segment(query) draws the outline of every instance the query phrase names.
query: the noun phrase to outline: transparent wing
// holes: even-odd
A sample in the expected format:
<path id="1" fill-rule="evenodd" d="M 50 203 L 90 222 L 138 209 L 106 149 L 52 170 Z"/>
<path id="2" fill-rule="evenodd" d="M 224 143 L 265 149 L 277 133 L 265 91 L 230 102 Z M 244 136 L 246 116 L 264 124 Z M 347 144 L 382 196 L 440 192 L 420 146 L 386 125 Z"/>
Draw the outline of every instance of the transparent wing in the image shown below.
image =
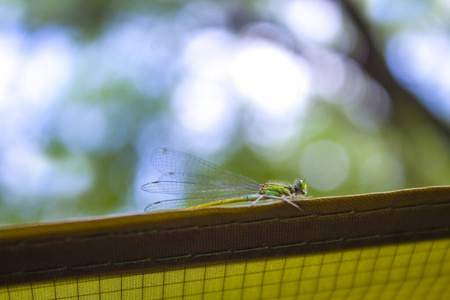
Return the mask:
<path id="1" fill-rule="evenodd" d="M 203 194 L 210 195 L 214 193 L 217 197 L 221 194 L 246 194 L 258 192 L 260 186 L 253 187 L 233 185 L 218 185 L 210 183 L 191 182 L 183 181 L 156 181 L 142 186 L 143 190 L 148 192 L 155 193 L 178 195 L 199 195 Z"/>
<path id="2" fill-rule="evenodd" d="M 224 170 L 216 165 L 194 156 L 183 152 L 167 148 L 161 148 L 154 152 L 151 157 L 151 161 L 154 167 L 165 175 L 168 175 L 177 180 L 182 181 L 185 179 L 193 179 L 213 181 L 219 183 L 240 185 L 247 184 L 253 186 L 259 186 L 260 184 L 250 178 Z"/>
<path id="3" fill-rule="evenodd" d="M 238 197 L 256 193 L 258 192 L 261 185 L 257 182 L 247 177 L 224 170 L 213 164 L 189 154 L 176 150 L 165 148 L 161 148 L 154 152 L 151 157 L 151 161 L 155 168 L 164 174 L 157 181 L 149 183 L 142 186 L 143 191 L 166 194 L 183 195 L 181 199 L 172 199 L 156 203 L 183 201 L 181 200 L 198 200 L 197 204 L 207 203 L 209 202 L 232 197 Z M 152 204 L 145 209 L 147 210 Z"/>
<path id="4" fill-rule="evenodd" d="M 186 197 L 174 199 L 170 199 L 154 202 L 145 207 L 144 211 L 164 210 L 169 209 L 176 209 L 185 208 L 218 201 L 222 200 L 247 197 L 248 194 L 244 195 L 238 196 L 234 193 L 224 194 L 220 196 L 213 197 L 209 196 Z"/>

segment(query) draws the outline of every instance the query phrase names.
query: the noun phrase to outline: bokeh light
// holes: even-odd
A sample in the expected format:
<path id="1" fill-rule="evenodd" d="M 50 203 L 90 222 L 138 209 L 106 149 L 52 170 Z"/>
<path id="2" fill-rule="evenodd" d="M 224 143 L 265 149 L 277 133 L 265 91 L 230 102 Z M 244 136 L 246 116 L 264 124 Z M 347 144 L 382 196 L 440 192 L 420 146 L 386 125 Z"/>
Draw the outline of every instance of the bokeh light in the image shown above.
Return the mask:
<path id="1" fill-rule="evenodd" d="M 445 0 L 429 3 L 375 0 L 366 1 L 284 0 L 278 1 L 231 3 L 211 1 L 172 2 L 116 1 L 112 5 L 101 1 L 89 7 L 77 2 L 40 5 L 22 0 L 0 5 L 0 156 L 0 224 L 34 222 L 121 213 L 141 213 L 149 203 L 171 196 L 146 194 L 139 187 L 160 177 L 148 159 L 155 148 L 166 146 L 188 152 L 261 182 L 270 180 L 292 182 L 306 177 L 311 197 L 383 191 L 422 186 L 447 184 L 450 177 L 450 39 L 446 33 L 450 18 L 450 7 Z"/>
<path id="2" fill-rule="evenodd" d="M 350 159 L 348 153 L 343 147 L 336 143 L 331 141 L 318 141 L 309 145 L 306 148 L 300 159 L 300 166 L 301 170 L 304 170 L 305 178 L 307 178 L 309 186 L 322 191 L 327 191 L 335 189 L 346 180 L 350 169 Z"/>

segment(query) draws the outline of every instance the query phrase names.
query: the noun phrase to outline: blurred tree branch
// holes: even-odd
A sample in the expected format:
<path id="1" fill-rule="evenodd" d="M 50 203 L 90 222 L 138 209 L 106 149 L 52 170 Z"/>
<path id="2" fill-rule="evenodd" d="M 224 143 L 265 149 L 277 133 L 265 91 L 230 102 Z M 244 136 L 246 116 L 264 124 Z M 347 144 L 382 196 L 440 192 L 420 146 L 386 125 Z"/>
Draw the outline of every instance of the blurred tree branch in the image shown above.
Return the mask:
<path id="1" fill-rule="evenodd" d="M 355 25 L 359 31 L 360 36 L 365 44 L 366 50 L 366 55 L 364 60 L 359 62 L 360 66 L 374 79 L 380 83 L 386 90 L 391 97 L 393 107 L 392 116 L 392 121 L 399 126 L 403 128 L 406 123 L 411 123 L 411 120 L 404 120 L 404 116 L 414 116 L 419 114 L 431 123 L 439 132 L 445 136 L 447 140 L 450 140 L 450 128 L 440 120 L 430 113 L 417 98 L 414 94 L 408 91 L 399 84 L 397 82 L 390 71 L 383 56 L 378 49 L 372 37 L 370 27 L 367 21 L 361 15 L 353 1 L 347 0 L 341 0 L 340 2 L 343 10 Z M 408 110 L 408 114 L 401 110 Z"/>

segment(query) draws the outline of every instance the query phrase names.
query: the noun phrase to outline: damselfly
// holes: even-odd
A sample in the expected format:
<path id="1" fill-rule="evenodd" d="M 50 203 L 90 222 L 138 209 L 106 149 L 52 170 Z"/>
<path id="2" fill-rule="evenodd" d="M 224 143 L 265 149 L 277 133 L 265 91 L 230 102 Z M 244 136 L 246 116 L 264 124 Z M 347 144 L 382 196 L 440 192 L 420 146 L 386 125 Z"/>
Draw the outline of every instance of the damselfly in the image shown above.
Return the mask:
<path id="1" fill-rule="evenodd" d="M 211 163 L 184 152 L 166 148 L 160 148 L 151 155 L 151 162 L 155 168 L 163 174 L 157 181 L 151 182 L 142 186 L 142 190 L 153 193 L 181 195 L 179 199 L 172 199 L 154 202 L 146 207 L 146 211 L 165 209 L 170 203 L 179 208 L 186 207 L 197 208 L 249 201 L 253 202 L 248 207 L 253 206 L 262 200 L 274 200 L 283 201 L 299 209 L 301 208 L 292 201 L 307 194 L 307 188 L 305 180 L 299 180 L 293 185 L 270 183 L 261 184 L 252 179 L 225 170 Z"/>

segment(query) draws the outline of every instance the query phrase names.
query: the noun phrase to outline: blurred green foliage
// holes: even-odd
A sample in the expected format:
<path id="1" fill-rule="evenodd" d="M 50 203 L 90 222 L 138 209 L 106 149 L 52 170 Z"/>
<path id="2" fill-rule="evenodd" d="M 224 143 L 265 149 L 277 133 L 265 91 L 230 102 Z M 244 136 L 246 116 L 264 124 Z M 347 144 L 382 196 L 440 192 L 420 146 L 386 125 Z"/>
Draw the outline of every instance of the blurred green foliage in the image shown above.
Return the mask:
<path id="1" fill-rule="evenodd" d="M 147 159 L 154 148 L 171 146 L 211 161 L 227 169 L 264 182 L 271 180 L 291 182 L 306 177 L 309 184 L 309 195 L 317 196 L 372 192 L 423 186 L 448 184 L 450 176 L 450 141 L 449 118 L 435 115 L 406 84 L 401 85 L 391 76 L 382 50 L 385 45 L 374 41 L 387 40 L 404 29 L 415 30 L 413 23 L 397 21 L 396 26 L 380 23 L 364 13 L 364 3 L 356 5 L 344 1 L 342 6 L 332 5 L 343 18 L 341 31 L 331 41 L 323 43 L 299 39 L 281 20 L 280 7 L 295 0 L 277 4 L 273 1 L 232 3 L 209 1 L 194 2 L 174 1 L 68 1 L 12 2 L 3 6 L 3 12 L 14 10 L 22 12 L 8 21 L 9 27 L 16 27 L 24 47 L 29 47 L 24 56 L 35 52 L 34 43 L 55 39 L 68 41 L 68 79 L 42 115 L 25 128 L 37 128 L 35 134 L 24 133 L 25 149 L 33 149 L 33 159 L 23 161 L 30 168 L 31 184 L 12 169 L 15 165 L 6 154 L 1 162 L 0 224 L 41 221 L 117 213 L 140 212 L 155 197 L 140 190 L 140 185 L 158 178 Z M 292 103 L 292 111 L 276 118 L 268 116 L 282 103 L 283 89 L 266 111 L 258 107 L 259 103 L 230 84 L 232 74 L 221 75 L 220 70 L 228 70 L 226 65 L 213 66 L 199 86 L 200 91 L 207 91 L 213 81 L 215 89 L 228 92 L 220 109 L 195 103 L 195 94 L 184 94 L 180 86 L 192 87 L 205 72 L 196 73 L 188 54 L 196 48 L 189 43 L 201 34 L 219 31 L 229 49 L 218 44 L 216 53 L 237 52 L 249 38 L 283 51 L 294 62 L 303 61 L 310 75 L 308 92 L 298 97 L 299 107 Z M 200 131 L 216 127 L 202 124 L 203 119 L 215 116 L 230 114 L 216 129 L 217 135 Z M 321 69 L 329 59 L 344 70 L 344 75 Z M 207 51 L 197 59 L 201 69 L 215 53 Z M 0 142 L 5 152 L 10 151 L 17 141 L 4 138 Z M 331 84 L 342 81 L 333 92 L 322 92 L 320 84 Z M 382 59 L 382 63 L 361 59 L 361 55 L 371 58 L 374 52 Z M 446 15 L 448 10 L 436 11 L 430 6 L 430 13 Z M 188 117 L 191 109 L 198 112 L 201 117 Z M 15 84 L 20 87 L 22 83 L 20 75 Z M 38 110 L 39 102 L 29 110 Z M 183 102 L 175 97 L 179 93 Z"/>

